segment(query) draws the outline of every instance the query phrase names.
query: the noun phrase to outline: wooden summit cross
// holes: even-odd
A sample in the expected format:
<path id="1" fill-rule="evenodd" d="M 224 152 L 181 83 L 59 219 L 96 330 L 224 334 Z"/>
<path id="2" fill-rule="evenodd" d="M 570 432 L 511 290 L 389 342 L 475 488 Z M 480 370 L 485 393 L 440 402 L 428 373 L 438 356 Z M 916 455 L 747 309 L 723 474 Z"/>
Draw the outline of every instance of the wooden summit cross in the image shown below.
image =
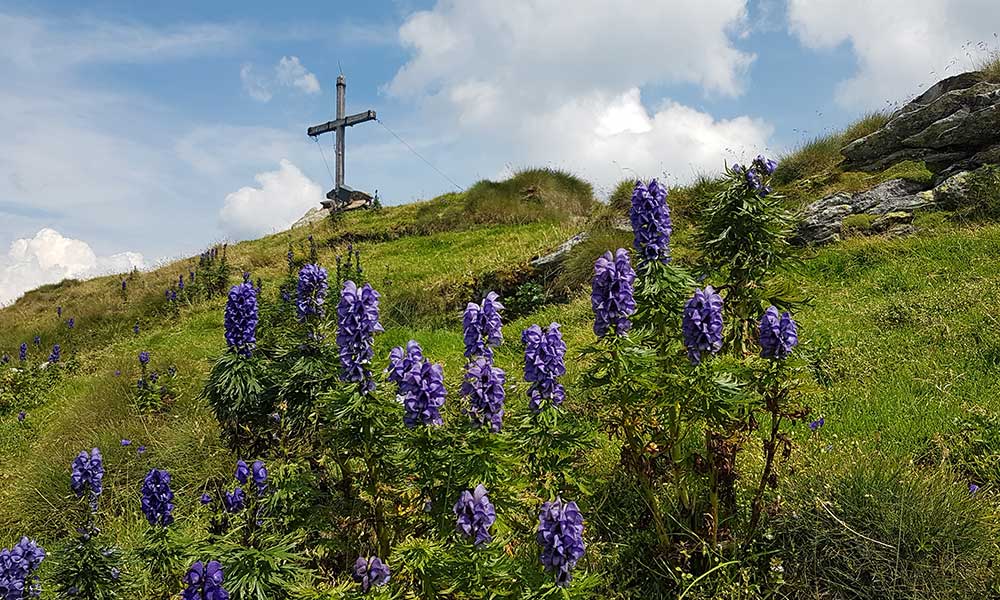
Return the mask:
<path id="1" fill-rule="evenodd" d="M 345 78 L 342 74 L 337 77 L 336 89 L 337 96 L 336 120 L 307 128 L 307 134 L 311 137 L 315 138 L 325 133 L 336 132 L 335 188 L 326 194 L 327 201 L 323 202 L 324 208 L 353 208 L 355 203 L 368 204 L 371 200 L 371 196 L 363 192 L 344 186 L 344 170 L 345 136 L 346 128 L 358 124 L 377 119 L 374 109 L 345 117 L 345 105 L 346 85 Z"/>

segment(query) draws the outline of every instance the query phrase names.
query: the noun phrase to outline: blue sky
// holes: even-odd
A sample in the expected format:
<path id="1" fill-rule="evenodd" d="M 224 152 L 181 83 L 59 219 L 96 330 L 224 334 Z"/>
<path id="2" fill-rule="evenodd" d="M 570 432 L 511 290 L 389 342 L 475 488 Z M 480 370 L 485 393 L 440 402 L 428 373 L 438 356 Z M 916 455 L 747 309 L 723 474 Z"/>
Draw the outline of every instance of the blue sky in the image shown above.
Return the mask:
<path id="1" fill-rule="evenodd" d="M 0 304 L 35 285 L 68 276 L 86 276 L 191 254 L 220 239 L 243 239 L 286 228 L 332 186 L 319 147 L 304 134 L 306 127 L 333 118 L 336 74 L 342 68 L 348 79 L 348 113 L 374 108 L 384 123 L 462 186 L 525 166 L 554 166 L 574 171 L 604 191 L 623 176 L 661 177 L 676 183 L 760 152 L 779 154 L 813 136 L 839 128 L 866 111 L 898 103 L 995 48 L 999 9 L 986 0 L 702 0 L 696 3 L 667 0 L 471 0 L 351 2 L 67 2 L 7 0 L 0 13 L 0 167 Z M 348 130 L 347 184 L 378 191 L 387 204 L 397 204 L 446 192 L 452 185 L 373 121 Z M 331 168 L 333 138 L 321 140 Z"/>

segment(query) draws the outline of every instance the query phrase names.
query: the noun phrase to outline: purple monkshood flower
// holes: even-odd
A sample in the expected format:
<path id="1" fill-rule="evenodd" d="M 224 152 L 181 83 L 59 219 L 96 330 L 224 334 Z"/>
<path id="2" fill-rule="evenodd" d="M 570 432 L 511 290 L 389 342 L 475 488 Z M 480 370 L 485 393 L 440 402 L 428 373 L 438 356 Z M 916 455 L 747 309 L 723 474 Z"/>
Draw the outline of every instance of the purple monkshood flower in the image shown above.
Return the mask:
<path id="1" fill-rule="evenodd" d="M 440 414 L 440 410 L 446 400 L 446 391 L 443 381 L 443 370 L 440 364 L 433 364 L 425 360 L 419 368 L 415 368 L 406 373 L 400 386 L 400 392 L 403 397 L 404 415 L 404 424 L 411 429 L 419 425 L 441 425 L 443 421 Z"/>
<path id="2" fill-rule="evenodd" d="M 67 325 L 70 329 L 74 328 L 75 324 L 75 319 L 74 317 L 70 317 L 67 322 Z"/>
<path id="3" fill-rule="evenodd" d="M 825 417 L 820 417 L 820 418 L 809 423 L 809 428 L 814 432 L 823 427 L 825 423 Z"/>
<path id="4" fill-rule="evenodd" d="M 96 502 L 103 490 L 103 479 L 105 472 L 102 456 L 98 448 L 94 448 L 89 452 L 81 451 L 71 465 L 70 487 L 77 497 L 82 497 L 85 493 L 90 492 L 92 507 L 96 509 Z"/>
<path id="5" fill-rule="evenodd" d="M 201 495 L 200 500 L 201 504 L 204 505 L 210 504 L 212 501 L 212 497 L 206 492 Z"/>
<path id="6" fill-rule="evenodd" d="M 10 357 L 5 352 L 0 358 L 0 364 L 6 364 L 10 361 Z"/>
<path id="7" fill-rule="evenodd" d="M 656 261 L 666 262 L 670 260 L 670 250 L 669 245 L 672 227 L 669 209 L 666 200 L 668 190 L 654 179 L 648 185 L 638 181 L 634 189 L 631 200 L 630 219 L 634 233 L 634 247 L 641 264 Z"/>
<path id="8" fill-rule="evenodd" d="M 35 335 L 33 341 L 34 345 L 36 346 L 40 346 L 42 341 L 41 337 L 39 335 Z"/>
<path id="9" fill-rule="evenodd" d="M 979 491 L 980 488 L 981 487 L 974 483 L 970 483 L 969 487 L 969 491 L 970 495 L 974 495 L 975 493 Z"/>
<path id="10" fill-rule="evenodd" d="M 146 446 L 144 445 L 140 445 L 137 449 L 137 455 L 141 457 L 146 451 Z"/>
<path id="11" fill-rule="evenodd" d="M 545 569 L 555 574 L 557 586 L 566 587 L 572 579 L 571 571 L 585 552 L 585 544 L 583 538 L 584 525 L 582 516 L 575 502 L 564 502 L 560 497 L 553 501 L 544 503 L 541 510 L 536 536 L 537 543 L 542 547 L 540 559 Z"/>
<path id="12" fill-rule="evenodd" d="M 225 338 L 230 349 L 245 357 L 250 357 L 256 342 L 256 330 L 258 323 L 258 314 L 257 293 L 251 284 L 243 283 L 232 287 L 229 293 L 225 309 L 224 323 L 225 327 Z"/>
<path id="13" fill-rule="evenodd" d="M 463 316 L 463 330 L 465 349 L 464 355 L 470 359 L 479 356 L 492 357 L 492 348 L 499 346 L 502 342 L 502 319 L 500 313 L 505 307 L 498 301 L 498 295 L 491 291 L 484 298 L 481 305 L 469 302 Z"/>
<path id="14" fill-rule="evenodd" d="M 57 315 L 60 319 L 63 311 L 62 306 L 58 306 L 57 309 Z"/>
<path id="15" fill-rule="evenodd" d="M 268 473 L 265 464 L 262 460 L 256 460 L 252 466 L 251 473 L 253 481 L 258 491 L 258 495 L 263 495 L 267 489 L 267 483 Z"/>
<path id="16" fill-rule="evenodd" d="M 390 581 L 390 570 L 387 564 L 377 557 L 370 557 L 367 559 L 363 557 L 359 557 L 355 563 L 352 572 L 353 579 L 361 585 L 364 594 L 373 586 L 384 586 Z"/>
<path id="17" fill-rule="evenodd" d="M 547 400 L 553 406 L 560 406 L 565 398 L 564 386 L 557 379 L 566 374 L 565 361 L 566 345 L 562 338 L 559 324 L 554 322 L 544 331 L 536 323 L 522 332 L 522 341 L 525 346 L 524 378 L 531 384 L 528 391 L 530 409 L 535 412 L 539 410 L 543 400 Z"/>
<path id="18" fill-rule="evenodd" d="M 137 336 L 140 332 L 140 325 L 139 321 L 136 321 L 133 327 L 133 333 Z"/>
<path id="19" fill-rule="evenodd" d="M 172 290 L 168 290 L 168 297 L 170 302 L 176 302 L 177 298 L 177 294 L 176 290 L 170 289 Z"/>
<path id="20" fill-rule="evenodd" d="M 480 483 L 473 491 L 464 490 L 453 509 L 456 516 L 456 525 L 458 532 L 468 539 L 473 540 L 474 546 L 489 542 L 493 539 L 489 530 L 497 519 L 494 507 L 488 497 L 486 488 Z"/>
<path id="21" fill-rule="evenodd" d="M 387 380 L 399 386 L 402 382 L 404 375 L 415 367 L 419 367 L 423 363 L 424 359 L 421 346 L 415 340 L 411 340 L 407 343 L 405 351 L 403 347 L 394 347 L 389 354 L 389 365 L 385 370 L 387 376 Z"/>
<path id="22" fill-rule="evenodd" d="M 145 366 L 149 363 L 150 359 L 150 353 L 147 351 L 141 351 L 138 356 L 138 360 L 141 366 Z"/>
<path id="23" fill-rule="evenodd" d="M 762 350 L 761 356 L 767 358 L 784 359 L 788 357 L 794 347 L 798 344 L 797 325 L 788 312 L 779 314 L 777 307 L 770 306 L 761 317 L 759 329 L 759 339 Z"/>
<path id="24" fill-rule="evenodd" d="M 127 447 L 132 445 L 132 441 L 128 439 L 121 439 L 120 443 L 122 447 Z"/>
<path id="25" fill-rule="evenodd" d="M 685 344 L 689 358 L 693 364 L 700 364 L 703 352 L 715 354 L 722 348 L 723 326 L 722 314 L 723 300 L 714 290 L 711 286 L 707 286 L 702 290 L 696 290 L 692 298 L 687 301 L 684 309 L 682 321 L 682 330 Z"/>
<path id="26" fill-rule="evenodd" d="M 156 383 L 158 380 L 159 376 L 158 371 L 153 370 L 149 375 L 149 379 L 150 383 Z"/>
<path id="27" fill-rule="evenodd" d="M 19 348 L 19 360 L 24 363 L 27 359 L 28 347 L 27 343 L 22 342 Z"/>
<path id="28" fill-rule="evenodd" d="M 250 475 L 250 470 L 246 462 L 242 460 L 238 460 L 234 476 L 237 481 L 242 485 L 246 485 L 249 479 Z"/>
<path id="29" fill-rule="evenodd" d="M 468 364 L 464 382 L 461 387 L 461 394 L 468 399 L 469 406 L 466 411 L 474 423 L 480 426 L 488 426 L 492 432 L 500 432 L 502 425 L 502 420 L 504 413 L 505 391 L 504 386 L 506 379 L 505 372 L 501 369 L 493 366 L 492 359 L 481 356 Z"/>
<path id="30" fill-rule="evenodd" d="M 55 344 L 49 357 L 48 362 L 53 364 L 60 362 L 61 352 L 61 348 L 59 344 Z"/>
<path id="31" fill-rule="evenodd" d="M 240 511 L 244 508 L 246 499 L 245 493 L 241 487 L 238 486 L 234 488 L 233 492 L 224 492 L 223 497 L 223 502 L 226 512 L 231 513 L 236 513 Z"/>
<path id="32" fill-rule="evenodd" d="M 777 162 L 771 159 L 767 159 L 762 155 L 758 155 L 753 162 L 753 167 L 757 169 L 761 173 L 767 176 L 773 175 L 777 167 Z"/>
<path id="33" fill-rule="evenodd" d="M 127 290 L 127 281 L 126 279 L 122 279 L 121 282 L 121 288 L 123 292 Z"/>
<path id="34" fill-rule="evenodd" d="M 341 380 L 361 384 L 361 391 L 366 393 L 374 390 L 374 384 L 368 367 L 374 354 L 373 342 L 375 333 L 385 331 L 379 322 L 379 294 L 367 283 L 359 288 L 352 280 L 344 281 L 337 310 L 338 327 L 336 338 L 341 368 Z"/>
<path id="35" fill-rule="evenodd" d="M 596 261 L 592 283 L 592 308 L 595 316 L 594 331 L 598 337 L 603 337 L 612 332 L 617 335 L 622 335 L 630 329 L 631 323 L 629 318 L 634 312 L 636 307 L 633 295 L 633 286 L 636 275 L 630 263 L 628 253 L 625 249 L 618 249 L 614 254 L 607 252 Z"/>
<path id="36" fill-rule="evenodd" d="M 298 277 L 296 302 L 298 318 L 301 322 L 314 315 L 321 316 L 325 313 L 323 306 L 327 290 L 327 271 L 315 264 L 307 264 L 300 269 Z"/>
<path id="37" fill-rule="evenodd" d="M 31 597 L 39 597 L 41 590 L 35 573 L 46 556 L 45 550 L 27 537 L 22 537 L 20 541 L 11 548 L 0 549 L 0 598 L 7 600 L 20 600 Z"/>
<path id="38" fill-rule="evenodd" d="M 23 422 L 26 418 L 26 411 L 23 410 L 18 413 L 17 418 L 18 422 Z"/>
<path id="39" fill-rule="evenodd" d="M 224 586 L 224 574 L 222 566 L 218 561 L 213 560 L 205 564 L 201 561 L 195 562 L 189 569 L 184 578 L 185 588 L 182 594 L 182 600 L 229 600 L 229 595 Z"/>
<path id="40" fill-rule="evenodd" d="M 114 373 L 115 378 L 116 377 L 120 377 L 121 375 L 121 371 L 120 369 L 116 369 Z"/>
<path id="41" fill-rule="evenodd" d="M 179 275 L 178 282 L 178 286 L 177 286 L 179 290 L 183 290 L 185 287 L 184 277 L 183 275 Z"/>
<path id="42" fill-rule="evenodd" d="M 141 508 L 150 525 L 165 527 L 173 523 L 174 519 L 172 514 L 174 507 L 173 501 L 174 495 L 170 487 L 170 473 L 164 470 L 154 468 L 150 470 L 145 478 L 142 488 Z"/>

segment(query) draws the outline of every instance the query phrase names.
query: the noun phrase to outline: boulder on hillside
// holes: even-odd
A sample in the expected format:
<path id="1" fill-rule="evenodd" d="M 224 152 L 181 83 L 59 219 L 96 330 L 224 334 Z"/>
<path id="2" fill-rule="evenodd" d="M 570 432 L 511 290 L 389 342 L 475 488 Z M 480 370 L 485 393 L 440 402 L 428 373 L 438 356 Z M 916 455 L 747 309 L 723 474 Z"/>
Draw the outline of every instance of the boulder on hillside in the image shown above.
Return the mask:
<path id="1" fill-rule="evenodd" d="M 1000 155 L 998 132 L 1000 128 L 1000 83 L 987 82 L 981 73 L 973 72 L 954 76 L 939 82 L 891 115 L 887 123 L 876 131 L 845 146 L 841 151 L 845 159 L 844 167 L 851 170 L 878 171 L 904 160 L 924 161 L 931 170 L 940 174 L 939 181 L 960 170 L 968 170 L 990 162 L 996 162 Z"/>
<path id="2" fill-rule="evenodd" d="M 810 204 L 803 210 L 794 242 L 803 245 L 820 245 L 840 240 L 843 221 L 848 215 L 863 214 L 879 216 L 896 213 L 895 221 L 899 221 L 898 213 L 911 214 L 916 208 L 925 208 L 931 206 L 931 200 L 920 195 L 923 187 L 920 183 L 902 179 L 892 179 L 866 191 L 854 194 L 840 193 L 829 196 Z M 893 224 L 886 224 L 888 229 Z"/>

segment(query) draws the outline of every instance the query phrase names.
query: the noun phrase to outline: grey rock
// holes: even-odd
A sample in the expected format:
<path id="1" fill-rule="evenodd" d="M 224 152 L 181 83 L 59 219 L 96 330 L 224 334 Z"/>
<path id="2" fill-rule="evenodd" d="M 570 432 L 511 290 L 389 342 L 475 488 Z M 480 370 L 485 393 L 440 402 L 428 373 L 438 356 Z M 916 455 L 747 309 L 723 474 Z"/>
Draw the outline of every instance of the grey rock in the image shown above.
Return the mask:
<path id="1" fill-rule="evenodd" d="M 873 233 L 886 233 L 895 230 L 900 230 L 912 223 L 913 217 L 912 212 L 896 211 L 884 214 L 873 221 L 870 228 Z"/>
<path id="2" fill-rule="evenodd" d="M 963 205 L 968 192 L 968 182 L 970 171 L 961 171 L 952 175 L 932 189 L 920 193 L 919 196 L 926 201 L 946 210 L 953 210 Z"/>
<path id="3" fill-rule="evenodd" d="M 1000 84 L 984 81 L 980 73 L 965 73 L 941 81 L 895 112 L 882 128 L 844 147 L 845 168 L 867 171 L 881 170 L 903 160 L 924 160 L 932 171 L 955 170 L 955 164 L 963 168 L 974 168 L 991 160 L 1000 150 L 994 149 L 997 144 L 997 131 L 1000 127 Z"/>
<path id="4" fill-rule="evenodd" d="M 887 217 L 886 232 L 895 224 L 902 224 L 906 221 L 900 217 L 898 213 L 911 214 L 914 209 L 931 207 L 934 202 L 933 196 L 929 198 L 921 195 L 922 184 L 902 179 L 895 179 L 884 182 L 869 190 L 854 194 L 838 193 L 815 202 L 807 206 L 802 212 L 794 242 L 803 245 L 822 245 L 840 240 L 843 220 L 849 215 L 856 214 L 883 215 L 896 214 L 891 219 Z"/>
<path id="5" fill-rule="evenodd" d="M 552 252 L 543 256 L 538 257 L 530 261 L 530 265 L 534 268 L 543 270 L 552 268 L 561 263 L 570 253 L 573 248 L 587 239 L 589 235 L 585 232 L 581 232 L 561 244 Z"/>
<path id="6" fill-rule="evenodd" d="M 291 226 L 292 229 L 307 226 L 321 221 L 329 216 L 329 210 L 321 207 L 312 207 L 302 217 Z"/>

